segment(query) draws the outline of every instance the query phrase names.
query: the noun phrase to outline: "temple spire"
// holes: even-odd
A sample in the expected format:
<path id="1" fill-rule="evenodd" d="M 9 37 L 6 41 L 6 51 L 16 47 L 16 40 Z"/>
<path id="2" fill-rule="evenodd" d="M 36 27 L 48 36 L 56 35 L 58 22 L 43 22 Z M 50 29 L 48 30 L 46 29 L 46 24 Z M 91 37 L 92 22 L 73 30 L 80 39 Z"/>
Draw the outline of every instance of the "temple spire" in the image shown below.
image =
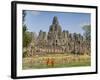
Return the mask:
<path id="1" fill-rule="evenodd" d="M 59 24 L 57 16 L 54 16 L 53 20 L 53 24 Z"/>

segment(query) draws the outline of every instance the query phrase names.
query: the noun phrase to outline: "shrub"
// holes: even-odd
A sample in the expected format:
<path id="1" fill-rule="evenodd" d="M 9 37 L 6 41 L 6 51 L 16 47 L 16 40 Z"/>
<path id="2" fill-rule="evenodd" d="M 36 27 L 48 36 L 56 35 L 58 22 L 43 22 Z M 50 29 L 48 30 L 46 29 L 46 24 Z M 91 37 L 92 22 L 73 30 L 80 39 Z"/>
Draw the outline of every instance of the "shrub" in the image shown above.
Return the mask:
<path id="1" fill-rule="evenodd" d="M 28 56 L 28 52 L 26 51 L 24 52 L 23 53 L 23 57 L 27 57 Z"/>

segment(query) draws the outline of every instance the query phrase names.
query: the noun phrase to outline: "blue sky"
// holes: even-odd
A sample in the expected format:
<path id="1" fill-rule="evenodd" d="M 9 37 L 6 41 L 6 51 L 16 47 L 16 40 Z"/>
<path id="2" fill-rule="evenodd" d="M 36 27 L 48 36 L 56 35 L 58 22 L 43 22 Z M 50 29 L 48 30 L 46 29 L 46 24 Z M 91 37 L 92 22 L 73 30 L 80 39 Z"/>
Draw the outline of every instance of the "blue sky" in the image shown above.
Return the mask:
<path id="1" fill-rule="evenodd" d="M 61 25 L 62 29 L 63 30 L 67 30 L 72 33 L 74 33 L 74 32 L 83 34 L 84 30 L 83 32 L 82 26 L 85 25 L 86 25 L 90 24 L 91 20 L 90 22 L 91 15 L 88 13 L 79 13 L 65 12 L 54 12 L 40 11 L 26 11 L 27 13 L 25 20 L 25 24 L 26 24 L 29 31 L 38 33 L 40 30 L 47 32 L 48 32 L 49 28 L 52 23 L 53 17 L 56 16 L 58 17 L 59 24 Z"/>

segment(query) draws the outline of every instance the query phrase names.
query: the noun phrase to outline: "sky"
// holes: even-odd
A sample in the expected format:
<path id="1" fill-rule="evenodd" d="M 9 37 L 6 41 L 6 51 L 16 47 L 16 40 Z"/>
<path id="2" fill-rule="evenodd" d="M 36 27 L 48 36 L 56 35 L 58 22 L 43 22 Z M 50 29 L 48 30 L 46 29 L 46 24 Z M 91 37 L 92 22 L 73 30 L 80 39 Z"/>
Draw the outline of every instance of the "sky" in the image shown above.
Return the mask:
<path id="1" fill-rule="evenodd" d="M 90 13 L 80 13 L 66 12 L 55 12 L 47 11 L 49 12 L 45 11 L 31 11 L 27 10 L 26 13 L 27 13 L 25 19 L 25 23 L 27 26 L 28 30 L 32 32 L 36 32 L 38 34 L 40 30 L 47 32 L 49 31 L 49 28 L 52 23 L 54 15 L 55 16 L 59 17 L 58 18 L 59 23 L 62 28 L 62 30 L 67 30 L 71 33 L 79 33 L 83 35 L 84 31 L 82 28 L 82 26 L 87 25 L 89 25 L 91 22 L 91 18 L 90 20 L 91 16 Z"/>

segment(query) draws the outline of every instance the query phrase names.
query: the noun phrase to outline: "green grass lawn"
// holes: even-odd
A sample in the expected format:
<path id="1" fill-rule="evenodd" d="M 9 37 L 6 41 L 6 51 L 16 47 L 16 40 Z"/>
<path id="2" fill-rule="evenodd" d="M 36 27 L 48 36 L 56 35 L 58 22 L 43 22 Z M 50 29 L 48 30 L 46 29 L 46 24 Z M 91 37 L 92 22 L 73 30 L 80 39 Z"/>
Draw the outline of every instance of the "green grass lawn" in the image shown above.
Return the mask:
<path id="1" fill-rule="evenodd" d="M 34 55 L 33 57 L 29 57 L 23 58 L 22 64 L 22 68 L 25 69 L 35 69 L 50 68 L 56 68 L 71 67 L 75 67 L 86 66 L 90 66 L 91 65 L 90 56 L 86 55 L 79 55 L 81 56 L 77 55 L 73 55 L 59 54 L 49 54 L 45 55 L 44 56 L 42 55 Z M 47 65 L 47 61 L 48 57 L 49 59 L 53 59 L 54 63 L 54 64 L 52 67 L 51 64 Z"/>

